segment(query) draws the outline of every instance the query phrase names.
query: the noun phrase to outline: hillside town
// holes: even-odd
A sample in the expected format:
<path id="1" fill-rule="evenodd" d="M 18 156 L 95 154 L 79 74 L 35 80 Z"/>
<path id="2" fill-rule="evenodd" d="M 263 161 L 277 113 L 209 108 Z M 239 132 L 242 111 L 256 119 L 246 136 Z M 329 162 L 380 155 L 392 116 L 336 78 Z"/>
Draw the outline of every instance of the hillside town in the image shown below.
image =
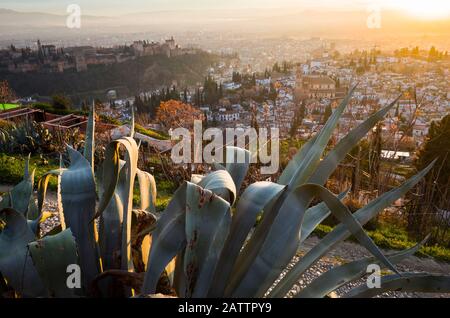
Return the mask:
<path id="1" fill-rule="evenodd" d="M 185 49 L 180 47 L 175 41 L 173 36 L 163 42 L 145 41 L 135 41 L 130 45 L 124 45 L 109 47 L 77 46 L 73 47 L 58 47 L 52 44 L 43 44 L 37 39 L 36 48 L 27 47 L 23 48 L 19 48 L 12 45 L 6 49 L 0 50 L 0 72 L 23 73 L 31 72 L 48 73 L 60 73 L 70 71 L 81 72 L 86 71 L 89 66 L 96 65 L 109 65 L 135 59 L 142 56 L 163 55 L 170 57 L 186 54 L 196 53 L 194 49 Z"/>
<path id="2" fill-rule="evenodd" d="M 265 72 L 254 72 L 248 64 L 242 65 L 238 59 L 220 63 L 209 70 L 208 80 L 202 85 L 180 92 L 180 99 L 198 106 L 212 126 L 248 128 L 252 126 L 280 128 L 280 137 L 286 139 L 297 136 L 306 139 L 321 129 L 329 114 L 342 100 L 353 86 L 358 84 L 351 101 L 340 121 L 335 137 L 337 142 L 351 130 L 372 114 L 399 98 L 397 102 L 383 122 L 381 128 L 383 137 L 389 147 L 408 154 L 422 145 L 425 140 L 431 122 L 439 120 L 450 112 L 449 70 L 450 60 L 447 55 L 437 60 L 429 58 L 427 50 L 416 56 L 399 56 L 399 52 L 357 51 L 342 55 L 334 49 L 334 45 L 324 45 L 323 49 L 315 50 L 306 61 L 300 63 L 278 62 L 270 68 L 267 64 Z M 212 90 L 219 96 L 209 102 L 207 96 L 211 95 L 210 81 L 214 82 Z M 141 93 L 143 99 L 161 91 Z M 117 105 L 125 105 L 124 101 L 117 100 Z M 294 124 L 296 117 L 300 117 L 300 122 Z M 132 97 L 128 102 L 133 103 Z M 122 111 L 116 110 L 117 115 Z"/>

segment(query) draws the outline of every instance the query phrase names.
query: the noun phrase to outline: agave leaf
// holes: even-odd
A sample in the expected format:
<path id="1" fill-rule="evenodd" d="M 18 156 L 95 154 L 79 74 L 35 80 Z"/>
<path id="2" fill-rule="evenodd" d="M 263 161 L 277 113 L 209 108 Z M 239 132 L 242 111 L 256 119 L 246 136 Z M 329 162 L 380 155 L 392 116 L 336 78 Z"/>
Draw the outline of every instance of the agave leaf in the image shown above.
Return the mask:
<path id="1" fill-rule="evenodd" d="M 37 209 L 39 214 L 39 218 L 41 218 L 44 211 L 42 211 L 44 202 L 45 200 L 48 187 L 48 183 L 51 176 L 56 176 L 58 181 L 57 182 L 58 185 L 57 190 L 57 201 L 58 211 L 60 222 L 62 229 L 66 228 L 64 217 L 62 210 L 61 185 L 61 175 L 68 169 L 59 168 L 61 169 L 49 171 L 41 177 L 38 182 L 38 190 L 37 188 L 38 196 L 38 205 Z"/>
<path id="2" fill-rule="evenodd" d="M 283 297 L 301 276 L 304 272 L 338 243 L 351 235 L 344 225 L 339 224 L 332 232 L 328 234 L 315 246 L 305 255 L 300 260 L 286 275 L 283 279 L 270 293 L 271 297 Z M 433 166 L 435 162 L 433 162 L 426 168 L 413 177 L 408 180 L 401 186 L 385 193 L 369 203 L 369 204 L 357 211 L 354 215 L 360 224 L 364 225 L 371 219 L 413 188 L 430 170 Z"/>
<path id="3" fill-rule="evenodd" d="M 102 260 L 102 265 L 104 270 L 117 269 L 121 268 L 120 256 L 122 236 L 122 228 L 123 206 L 119 194 L 114 194 L 112 199 L 100 219 L 100 226 L 99 230 L 101 234 L 100 237 L 99 242 Z"/>
<path id="4" fill-rule="evenodd" d="M 35 236 L 28 225 L 24 216 L 19 212 L 9 208 L 1 211 L 0 215 L 3 219 L 5 223 L 5 227 L 0 234 L 0 271 L 3 277 L 7 280 L 8 284 L 12 288 L 23 297 L 46 297 L 47 293 L 42 281 L 37 272 L 28 250 L 27 244 L 35 240 Z"/>
<path id="5" fill-rule="evenodd" d="M 86 131 L 86 137 L 84 149 L 84 156 L 89 163 L 92 168 L 93 174 L 94 172 L 94 165 L 95 143 L 95 101 L 94 101 L 91 109 L 89 115 Z"/>
<path id="6" fill-rule="evenodd" d="M 139 183 L 140 191 L 140 209 L 143 210 L 154 213 L 156 212 L 156 202 L 157 192 L 155 178 L 150 174 L 144 171 L 137 169 L 137 175 Z"/>
<path id="7" fill-rule="evenodd" d="M 328 208 L 326 204 L 322 202 L 322 203 L 310 208 L 306 211 L 301 229 L 300 238 L 300 245 L 305 241 L 318 225 L 324 221 L 331 213 L 330 209 Z M 339 200 L 345 198 L 349 191 L 348 190 L 338 195 Z"/>
<path id="8" fill-rule="evenodd" d="M 122 228 L 123 220 L 123 203 L 121 199 L 121 195 L 124 191 L 126 181 L 125 170 L 121 168 L 125 165 L 125 161 L 120 161 L 119 181 L 111 199 L 99 218 L 99 245 L 103 271 L 116 270 L 121 270 Z M 110 297 L 123 297 L 123 290 L 110 278 L 106 278 L 100 285 L 103 295 Z M 97 175 L 100 193 L 102 193 L 101 197 L 105 198 L 104 189 L 104 179 L 109 177 L 104 175 L 105 171 L 106 162 L 105 160 L 97 171 Z"/>
<path id="9" fill-rule="evenodd" d="M 268 204 L 263 208 L 264 212 L 261 220 L 248 241 L 244 246 L 243 250 L 239 253 L 226 288 L 224 294 L 227 298 L 241 281 L 246 272 L 248 272 L 262 247 L 277 216 L 280 210 L 280 208 L 288 196 L 286 189 L 281 194 L 268 201 Z"/>
<path id="10" fill-rule="evenodd" d="M 240 148 L 228 146 L 226 148 L 226 169 L 231 176 L 234 182 L 237 191 L 239 191 L 244 180 L 250 165 L 251 153 L 247 150 Z"/>
<path id="11" fill-rule="evenodd" d="M 131 224 L 133 204 L 133 193 L 135 178 L 136 178 L 138 157 L 138 150 L 137 145 L 134 139 L 130 137 L 118 139 L 118 141 L 126 149 L 125 156 L 126 165 L 121 169 L 125 169 L 126 173 L 125 172 L 126 179 L 123 191 L 121 191 L 121 199 L 123 206 L 123 215 L 122 238 L 121 261 L 122 262 L 121 269 L 124 270 L 133 271 L 133 262 L 131 254 Z"/>
<path id="12" fill-rule="evenodd" d="M 215 269 L 226 238 L 228 234 L 229 228 L 231 222 L 230 207 L 229 203 L 209 190 L 203 189 L 199 186 L 191 184 L 187 189 L 186 194 L 189 199 L 186 209 L 186 238 L 187 244 L 184 259 L 184 272 L 186 280 L 186 297 L 192 296 L 198 298 L 205 297 L 210 287 Z"/>
<path id="13" fill-rule="evenodd" d="M 442 276 L 430 274 L 418 273 L 403 273 L 402 276 L 396 275 L 390 275 L 381 277 L 381 288 L 370 288 L 364 284 L 351 290 L 351 291 L 344 296 L 344 298 L 368 298 L 376 296 L 389 291 L 413 292 L 436 293 L 450 293 L 450 276 Z"/>
<path id="14" fill-rule="evenodd" d="M 227 170 L 226 167 L 219 163 L 215 162 L 212 165 L 214 171 L 221 170 Z"/>
<path id="15" fill-rule="evenodd" d="M 362 227 L 351 213 L 346 206 L 341 203 L 338 198 L 325 188 L 321 186 L 313 184 L 309 184 L 298 187 L 291 195 L 287 197 L 280 210 L 280 214 L 276 218 L 285 217 L 284 222 L 275 222 L 274 225 L 281 226 L 278 228 L 273 226 L 270 231 L 265 243 L 252 266 L 252 270 L 246 273 L 240 284 L 232 294 L 236 297 L 261 297 L 279 276 L 295 254 L 299 243 L 299 237 L 294 234 L 299 233 L 305 208 L 305 202 L 310 202 L 313 197 L 317 197 L 324 201 L 332 212 L 334 216 L 338 218 L 358 240 L 365 247 L 374 255 L 382 261 L 387 267 L 396 272 L 395 268 L 376 246 L 364 231 Z M 288 213 L 291 213 L 293 205 L 300 207 L 300 212 L 297 220 L 290 219 L 293 223 L 287 224 Z M 285 246 L 281 252 L 279 246 Z"/>
<path id="16" fill-rule="evenodd" d="M 288 222 L 296 226 L 300 227 L 304 216 L 304 210 L 311 202 L 302 202 L 303 206 L 299 207 L 301 214 L 289 222 L 283 218 L 290 218 L 286 215 L 282 218 L 279 216 L 281 207 L 287 199 L 287 196 L 299 186 L 307 181 L 316 168 L 320 161 L 320 158 L 328 142 L 337 123 L 353 93 L 355 86 L 349 93 L 338 108 L 335 110 L 325 126 L 313 141 L 295 157 L 299 165 L 291 166 L 288 171 L 293 170 L 291 178 L 288 187 L 288 191 L 281 196 L 272 206 L 264 216 L 262 221 L 254 236 L 239 257 L 236 266 L 239 266 L 237 273 L 231 281 L 227 290 L 229 291 L 235 289 L 237 283 L 241 281 L 244 272 L 249 272 L 250 265 L 255 260 L 256 256 L 261 250 L 262 245 L 265 241 L 269 234 L 268 230 L 277 219 L 280 223 Z M 286 257 L 294 252 L 290 251 L 285 254 Z M 285 259 L 279 259 L 280 265 Z M 279 269 L 271 272 L 275 273 Z M 297 166 L 295 171 L 294 166 Z M 262 294 L 262 289 L 259 293 Z"/>
<path id="17" fill-rule="evenodd" d="M 30 174 L 29 170 L 29 166 L 30 156 L 28 156 L 25 162 L 24 175 L 23 180 L 13 188 L 10 192 L 8 196 L 4 196 L 2 201 L 0 201 L 0 210 L 6 208 L 12 208 L 26 216 L 27 214 L 30 198 L 32 198 L 34 183 L 34 169 Z"/>
<path id="18" fill-rule="evenodd" d="M 176 295 L 181 298 L 185 298 L 187 288 L 186 287 L 186 280 L 184 272 L 184 267 L 183 265 L 184 261 L 185 249 L 183 249 L 172 261 L 171 263 L 174 262 L 174 267 L 172 285 L 175 291 L 176 291 Z"/>
<path id="19" fill-rule="evenodd" d="M 234 182 L 231 176 L 227 171 L 223 170 L 219 170 L 211 173 L 204 177 L 198 184 L 201 187 L 210 190 L 217 195 L 221 197 L 230 203 L 230 205 L 233 205 L 237 196 L 236 189 Z"/>
<path id="20" fill-rule="evenodd" d="M 191 176 L 191 180 L 190 182 L 195 184 L 199 184 L 199 183 L 205 176 L 197 174 L 192 174 Z M 217 169 L 220 170 L 226 170 L 224 169 Z"/>
<path id="21" fill-rule="evenodd" d="M 147 230 L 152 227 L 156 228 L 157 218 L 153 213 L 143 210 L 134 209 L 132 217 L 132 230 L 131 234 L 132 244 L 132 250 L 133 262 L 135 266 L 137 272 L 145 272 L 147 267 L 147 262 L 151 244 L 151 237 Z"/>
<path id="22" fill-rule="evenodd" d="M 32 230 L 36 237 L 39 237 L 40 233 L 40 225 L 53 215 L 49 212 L 42 212 L 38 217 L 38 219 L 32 220 L 27 220 L 28 225 L 29 225 L 31 230 Z"/>
<path id="23" fill-rule="evenodd" d="M 282 185 L 288 185 L 290 182 L 294 174 L 302 163 L 309 151 L 310 151 L 316 140 L 318 135 L 316 135 L 309 139 L 307 143 L 305 143 L 288 164 L 281 174 L 277 182 Z"/>
<path id="24" fill-rule="evenodd" d="M 71 165 L 61 176 L 61 192 L 64 220 L 67 227 L 71 229 L 77 243 L 82 271 L 82 276 L 83 286 L 87 293 L 91 282 L 98 275 L 100 268 L 98 250 L 96 239 L 97 234 L 94 222 L 91 222 L 95 213 L 96 196 L 94 179 L 90 163 L 78 152 L 69 146 L 67 148 L 69 153 Z"/>
<path id="25" fill-rule="evenodd" d="M 301 162 L 294 173 L 289 185 L 290 190 L 294 189 L 298 186 L 304 184 L 311 176 L 319 165 L 321 157 L 332 135 L 332 134 L 338 123 L 340 118 L 356 88 L 356 86 L 351 89 L 349 93 L 335 110 L 323 128 L 319 133 L 314 143 Z"/>
<path id="26" fill-rule="evenodd" d="M 269 281 L 273 278 L 274 281 L 284 269 L 295 254 L 298 244 L 301 223 L 309 201 L 312 199 L 311 195 L 299 187 L 286 196 L 282 203 L 278 213 L 268 229 L 268 233 L 262 239 L 258 239 L 257 249 L 248 247 L 249 253 L 245 255 L 246 249 L 244 249 L 237 261 L 229 283 L 225 291 L 225 297 L 262 297 L 270 285 Z M 257 233 L 255 233 L 250 240 L 255 242 Z M 246 247 L 250 246 L 250 241 Z M 283 197 L 284 196 L 280 196 L 280 201 Z"/>
<path id="27" fill-rule="evenodd" d="M 329 177 L 331 175 L 338 165 L 346 156 L 375 125 L 378 122 L 384 118 L 384 117 L 392 108 L 396 104 L 400 97 L 400 96 L 386 107 L 375 113 L 344 137 L 330 152 L 325 159 L 321 161 L 317 169 L 314 173 L 309 181 L 311 183 L 324 184 Z"/>
<path id="28" fill-rule="evenodd" d="M 126 182 L 125 169 L 122 169 L 126 162 L 121 162 L 121 166 L 119 174 L 119 180 L 112 198 L 103 212 L 100 217 L 99 224 L 99 232 L 100 230 L 99 242 L 101 254 L 103 270 L 121 269 L 121 265 L 120 256 L 121 252 L 123 213 L 123 203 L 121 199 L 121 195 Z M 104 166 L 102 170 L 100 167 L 99 171 L 105 173 Z M 104 175 L 100 180 L 103 180 Z"/>
<path id="29" fill-rule="evenodd" d="M 143 287 L 143 293 L 154 293 L 161 274 L 170 262 L 177 256 L 177 267 L 175 271 L 176 286 L 186 286 L 187 294 L 206 295 L 217 263 L 220 252 L 226 237 L 231 219 L 229 211 L 230 207 L 229 203 L 208 190 L 189 182 L 185 182 L 175 193 L 172 199 L 160 218 L 152 236 L 152 244 L 148 261 L 148 266 Z M 182 253 L 188 239 L 190 243 L 185 253 Z M 184 271 L 179 270 L 181 265 Z M 184 294 L 185 290 L 180 293 Z"/>
<path id="30" fill-rule="evenodd" d="M 38 219 L 40 215 L 38 207 L 36 204 L 36 201 L 34 196 L 33 193 L 30 197 L 30 200 L 28 205 L 27 218 L 29 220 L 36 220 Z"/>
<path id="31" fill-rule="evenodd" d="M 334 268 L 323 274 L 313 281 L 296 295 L 297 298 L 322 298 L 334 290 L 335 290 L 349 282 L 353 281 L 360 278 L 366 274 L 367 267 L 371 264 L 378 264 L 379 262 L 376 258 L 372 257 L 367 258 L 351 262 Z M 393 264 L 400 262 L 404 259 L 416 253 L 425 243 L 429 237 L 429 235 L 425 240 L 411 248 L 403 251 L 392 254 L 388 258 Z"/>
<path id="32" fill-rule="evenodd" d="M 107 233 L 111 230 L 110 226 L 117 229 L 117 227 L 121 222 L 121 250 L 120 248 L 121 269 L 127 271 L 132 271 L 134 270 L 131 252 L 131 224 L 133 204 L 133 194 L 134 184 L 137 172 L 138 151 L 138 147 L 135 140 L 130 137 L 125 137 L 115 141 L 109 145 L 107 151 L 109 160 L 105 160 L 103 168 L 102 186 L 103 190 L 103 195 L 96 214 L 96 217 L 101 215 L 108 206 L 112 209 L 108 215 L 112 223 L 104 224 L 103 228 Z M 125 149 L 125 159 L 122 163 L 119 157 L 119 147 L 121 144 Z M 117 238 L 112 240 L 110 247 L 116 246 Z M 120 172 L 121 180 L 119 180 L 119 170 Z M 120 218 L 119 214 L 122 214 Z"/>
<path id="33" fill-rule="evenodd" d="M 185 220 L 185 216 L 186 206 L 190 199 L 186 197 L 187 189 L 193 184 L 185 182 L 174 194 L 171 200 L 162 215 L 152 236 L 152 244 L 148 261 L 149 266 L 146 273 L 142 291 L 145 294 L 153 294 L 156 290 L 156 286 L 162 272 L 167 265 L 186 245 Z"/>
<path id="34" fill-rule="evenodd" d="M 327 189 L 321 186 L 314 184 L 304 185 L 303 187 L 318 197 L 326 203 L 332 213 L 353 235 L 358 241 L 362 245 L 382 262 L 387 267 L 398 274 L 399 274 L 397 270 L 393 265 L 381 252 L 369 236 L 365 232 L 361 225 L 345 205 Z"/>
<path id="35" fill-rule="evenodd" d="M 68 276 L 67 269 L 69 265 L 78 264 L 78 258 L 76 245 L 70 229 L 68 229 L 54 236 L 48 236 L 38 241 L 29 244 L 29 250 L 36 268 L 49 293 L 50 297 L 61 297 L 66 298 L 71 297 L 75 297 L 75 289 L 68 288 L 67 281 Z"/>
<path id="36" fill-rule="evenodd" d="M 119 172 L 121 168 L 121 163 L 119 153 L 119 148 L 120 144 L 119 141 L 114 141 L 109 143 L 105 151 L 105 159 L 101 167 L 101 172 L 97 173 L 100 180 L 100 186 L 102 193 L 97 211 L 95 217 L 99 217 L 107 207 L 109 203 L 113 196 L 115 190 L 118 183 L 119 177 Z"/>
<path id="37" fill-rule="evenodd" d="M 249 186 L 242 195 L 236 207 L 236 211 L 233 215 L 230 232 L 224 246 L 214 277 L 214 282 L 209 292 L 209 297 L 221 297 L 224 291 L 230 275 L 232 271 L 239 253 L 250 231 L 255 224 L 257 216 L 267 205 L 271 201 L 279 196 L 286 187 L 275 183 L 267 182 L 258 182 Z"/>
<path id="38" fill-rule="evenodd" d="M 8 290 L 8 287 L 1 273 L 0 274 L 0 299 L 5 298 L 5 294 Z"/>

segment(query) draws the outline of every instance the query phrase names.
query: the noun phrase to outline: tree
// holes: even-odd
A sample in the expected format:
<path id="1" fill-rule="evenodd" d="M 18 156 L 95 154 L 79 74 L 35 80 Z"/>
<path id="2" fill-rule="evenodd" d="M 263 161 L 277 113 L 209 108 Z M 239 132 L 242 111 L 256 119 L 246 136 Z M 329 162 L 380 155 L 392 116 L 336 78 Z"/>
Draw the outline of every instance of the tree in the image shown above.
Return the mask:
<path id="1" fill-rule="evenodd" d="M 323 117 L 322 123 L 325 124 L 328 120 L 332 114 L 332 109 L 330 104 L 328 104 L 325 110 Z"/>
<path id="2" fill-rule="evenodd" d="M 183 98 L 183 102 L 186 103 L 188 102 L 188 93 L 187 88 L 184 89 Z"/>
<path id="3" fill-rule="evenodd" d="M 449 245 L 450 241 L 447 234 L 448 228 L 448 221 L 444 215 L 450 211 L 450 115 L 446 115 L 440 122 L 432 122 L 425 144 L 418 154 L 417 158 L 413 164 L 417 170 L 427 167 L 433 160 L 437 160 L 432 169 L 416 188 L 414 193 L 410 196 L 411 201 L 408 207 L 408 230 L 413 237 L 417 237 L 432 233 L 434 242 L 439 241 L 445 245 Z"/>
<path id="4" fill-rule="evenodd" d="M 188 128 L 188 129 L 192 128 L 195 120 L 203 120 L 204 114 L 198 109 L 193 107 L 192 105 L 183 103 L 179 101 L 173 100 L 169 100 L 161 103 L 157 111 L 156 116 L 156 121 L 167 131 L 172 128 L 173 129 L 181 127 Z"/>
<path id="5" fill-rule="evenodd" d="M 374 186 L 378 186 L 380 166 L 381 162 L 383 141 L 382 136 L 382 124 L 378 123 L 375 128 L 375 130 L 370 139 L 369 151 L 368 156 L 368 170 L 370 177 L 371 175 L 370 182 L 370 190 L 373 190 Z"/>
<path id="6" fill-rule="evenodd" d="M 296 134 L 298 129 L 302 123 L 305 116 L 306 111 L 305 102 L 303 101 L 300 106 L 296 111 L 294 117 L 294 119 L 292 123 L 290 131 L 290 135 L 291 137 L 295 137 Z"/>
<path id="7" fill-rule="evenodd" d="M 1 81 L 0 82 L 0 106 L 1 104 L 3 111 L 5 108 L 5 104 L 8 103 L 9 103 L 16 99 L 15 93 L 13 91 L 10 87 L 8 82 L 5 80 Z"/>

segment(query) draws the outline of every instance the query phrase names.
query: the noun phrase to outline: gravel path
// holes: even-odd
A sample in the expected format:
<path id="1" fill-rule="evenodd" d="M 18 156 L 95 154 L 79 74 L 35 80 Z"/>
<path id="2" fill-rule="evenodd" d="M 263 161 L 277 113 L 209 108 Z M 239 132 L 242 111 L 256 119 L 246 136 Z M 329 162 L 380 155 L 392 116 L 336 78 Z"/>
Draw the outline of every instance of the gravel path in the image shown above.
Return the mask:
<path id="1" fill-rule="evenodd" d="M 336 266 L 366 257 L 372 256 L 365 248 L 358 244 L 350 242 L 340 242 L 337 246 L 324 257 L 303 274 L 299 281 L 293 287 L 289 292 L 286 297 L 294 297 L 303 288 L 312 281 L 323 273 L 331 269 Z M 425 272 L 448 275 L 450 274 L 450 264 L 437 261 L 432 258 L 420 258 L 415 256 L 411 256 L 401 262 L 396 264 L 397 269 L 401 272 Z M 450 294 L 413 293 L 397 292 L 388 292 L 378 297 L 399 298 L 450 298 Z M 288 270 L 292 268 L 302 255 L 307 252 L 318 243 L 321 242 L 319 238 L 314 236 L 307 239 L 304 243 L 299 253 L 288 266 Z M 345 294 L 354 287 L 366 283 L 365 279 L 362 279 L 343 286 L 330 295 L 332 297 L 339 297 Z M 393 251 L 381 249 L 384 254 L 393 252 Z M 280 277 L 283 277 L 288 271 L 284 271 Z"/>

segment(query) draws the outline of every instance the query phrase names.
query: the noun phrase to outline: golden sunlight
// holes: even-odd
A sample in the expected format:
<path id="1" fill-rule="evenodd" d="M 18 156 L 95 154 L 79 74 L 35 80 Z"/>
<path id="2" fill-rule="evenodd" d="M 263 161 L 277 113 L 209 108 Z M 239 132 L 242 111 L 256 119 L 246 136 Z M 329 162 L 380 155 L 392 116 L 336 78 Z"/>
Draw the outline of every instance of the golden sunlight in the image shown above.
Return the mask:
<path id="1" fill-rule="evenodd" d="M 389 1 L 390 4 L 399 9 L 418 18 L 425 19 L 437 19 L 450 18 L 450 0 L 395 0 L 393 1 Z"/>

